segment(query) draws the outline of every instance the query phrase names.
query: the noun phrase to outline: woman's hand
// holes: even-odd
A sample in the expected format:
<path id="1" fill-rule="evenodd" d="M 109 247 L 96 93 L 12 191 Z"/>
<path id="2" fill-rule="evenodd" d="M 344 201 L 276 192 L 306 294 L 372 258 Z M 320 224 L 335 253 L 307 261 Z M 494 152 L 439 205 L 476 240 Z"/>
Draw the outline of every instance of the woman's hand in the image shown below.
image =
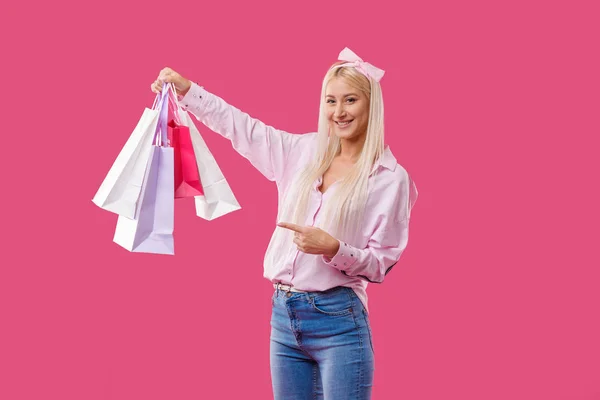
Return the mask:
<path id="1" fill-rule="evenodd" d="M 170 68 L 167 67 L 161 70 L 158 77 L 156 81 L 151 84 L 151 90 L 155 93 L 161 93 L 162 89 L 164 83 L 173 83 L 178 95 L 185 96 L 191 86 L 191 81 L 185 78 Z"/>
<path id="2" fill-rule="evenodd" d="M 307 226 L 305 227 L 290 223 L 280 222 L 277 226 L 294 231 L 294 242 L 300 251 L 310 254 L 321 254 L 332 259 L 337 254 L 339 247 L 339 241 L 324 231 L 319 228 Z"/>

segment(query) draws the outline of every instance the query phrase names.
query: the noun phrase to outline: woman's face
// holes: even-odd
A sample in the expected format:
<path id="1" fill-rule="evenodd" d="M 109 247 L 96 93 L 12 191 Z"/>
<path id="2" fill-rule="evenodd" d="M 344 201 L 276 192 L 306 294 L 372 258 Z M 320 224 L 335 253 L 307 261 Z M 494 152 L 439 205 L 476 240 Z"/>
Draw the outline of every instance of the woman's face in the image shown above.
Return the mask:
<path id="1" fill-rule="evenodd" d="M 325 108 L 330 130 L 330 132 L 342 139 L 356 139 L 366 134 L 368 124 L 369 110 L 369 100 L 362 92 L 348 85 L 344 79 L 340 78 L 333 78 L 328 84 L 326 88 L 326 103 Z"/>

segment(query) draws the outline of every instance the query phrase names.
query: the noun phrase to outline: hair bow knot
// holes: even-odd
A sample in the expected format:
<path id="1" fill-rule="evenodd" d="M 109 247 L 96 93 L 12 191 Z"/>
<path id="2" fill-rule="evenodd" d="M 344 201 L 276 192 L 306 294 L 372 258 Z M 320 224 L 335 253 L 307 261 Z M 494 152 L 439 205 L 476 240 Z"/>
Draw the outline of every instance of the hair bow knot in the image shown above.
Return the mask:
<path id="1" fill-rule="evenodd" d="M 346 46 L 340 53 L 338 59 L 342 61 L 346 61 L 346 63 L 340 66 L 351 66 L 356 68 L 360 72 L 366 76 L 371 78 L 376 81 L 379 82 L 384 75 L 385 71 L 376 67 L 369 63 L 362 60 L 361 58 L 348 48 Z"/>

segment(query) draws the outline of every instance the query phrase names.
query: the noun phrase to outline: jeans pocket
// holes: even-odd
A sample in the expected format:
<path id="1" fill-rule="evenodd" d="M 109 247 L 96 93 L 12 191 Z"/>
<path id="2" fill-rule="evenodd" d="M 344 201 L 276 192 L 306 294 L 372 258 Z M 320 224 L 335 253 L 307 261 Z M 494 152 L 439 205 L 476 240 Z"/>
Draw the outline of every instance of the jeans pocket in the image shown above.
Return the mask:
<path id="1" fill-rule="evenodd" d="M 375 354 L 373 342 L 372 333 L 371 327 L 369 319 L 367 312 L 363 309 L 363 315 L 368 332 L 369 338 L 370 343 L 373 354 Z"/>
<path id="2" fill-rule="evenodd" d="M 318 294 L 310 297 L 310 302 L 313 308 L 319 313 L 332 316 L 342 316 L 352 314 L 352 301 L 350 297 L 344 290 L 329 294 Z"/>

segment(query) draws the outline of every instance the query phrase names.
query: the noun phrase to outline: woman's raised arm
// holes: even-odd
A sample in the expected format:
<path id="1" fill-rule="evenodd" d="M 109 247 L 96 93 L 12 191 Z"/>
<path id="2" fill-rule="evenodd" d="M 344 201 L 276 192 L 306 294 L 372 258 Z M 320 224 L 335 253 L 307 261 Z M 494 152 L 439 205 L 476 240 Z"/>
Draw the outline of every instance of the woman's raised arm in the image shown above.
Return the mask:
<path id="1" fill-rule="evenodd" d="M 245 113 L 194 83 L 182 77 L 171 69 L 166 69 L 161 72 L 158 80 L 152 86 L 152 91 L 159 92 L 162 87 L 162 82 L 173 82 L 177 91 L 181 96 L 180 105 L 186 110 L 190 112 L 201 122 L 209 128 L 230 140 L 235 150 L 248 160 L 269 180 L 279 182 L 284 175 L 286 166 L 296 158 L 295 153 L 301 150 L 296 145 L 311 135 L 292 134 L 269 126 Z"/>

